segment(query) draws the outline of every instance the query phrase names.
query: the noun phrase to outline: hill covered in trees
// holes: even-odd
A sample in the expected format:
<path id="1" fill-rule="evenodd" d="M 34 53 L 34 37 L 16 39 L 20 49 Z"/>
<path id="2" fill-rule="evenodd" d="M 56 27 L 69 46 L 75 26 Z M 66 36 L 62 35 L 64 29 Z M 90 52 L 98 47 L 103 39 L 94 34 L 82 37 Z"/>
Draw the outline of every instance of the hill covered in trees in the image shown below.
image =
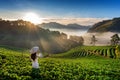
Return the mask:
<path id="1" fill-rule="evenodd" d="M 68 39 L 66 34 L 62 33 L 61 33 L 58 31 L 51 31 L 48 29 L 44 29 L 29 22 L 21 20 L 12 21 L 4 20 L 1 19 L 0 22 L 0 44 L 3 45 L 7 45 L 19 47 L 30 48 L 33 46 L 39 46 L 41 51 L 43 52 L 52 53 L 58 53 L 66 51 L 74 47 L 81 45 L 83 45 L 84 41 L 85 40 L 81 37 L 75 36 L 70 36 L 70 38 Z"/>
<path id="2" fill-rule="evenodd" d="M 87 31 L 90 32 L 120 32 L 120 18 L 115 18 L 111 20 L 107 20 L 94 24 L 96 25 L 92 25 L 94 26 L 92 27 Z"/>

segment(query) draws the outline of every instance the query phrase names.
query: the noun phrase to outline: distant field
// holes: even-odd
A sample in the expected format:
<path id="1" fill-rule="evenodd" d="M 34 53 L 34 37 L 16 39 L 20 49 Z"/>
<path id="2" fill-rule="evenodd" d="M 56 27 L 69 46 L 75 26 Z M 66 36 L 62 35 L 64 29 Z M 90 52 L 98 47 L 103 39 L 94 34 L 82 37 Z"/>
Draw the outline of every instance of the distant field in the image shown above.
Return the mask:
<path id="1" fill-rule="evenodd" d="M 53 56 L 58 57 L 63 57 L 61 58 L 65 57 L 63 58 L 69 58 L 67 57 L 72 58 L 83 57 L 90 56 L 94 56 L 92 55 L 99 56 L 109 58 L 120 58 L 120 47 L 119 45 L 117 49 L 116 46 L 80 46 L 75 48 L 74 48 L 69 51 L 62 54 L 53 55 Z M 116 52 L 117 51 L 119 52 Z"/>
<path id="2" fill-rule="evenodd" d="M 103 47 L 88 47 L 86 46 L 82 47 L 78 47 L 71 50 L 65 53 L 56 55 L 52 55 L 51 57 L 45 58 L 40 58 L 39 60 L 40 68 L 36 70 L 37 69 L 32 69 L 31 62 L 29 57 L 30 55 L 28 50 L 24 49 L 17 48 L 6 46 L 0 46 L 0 80 L 119 80 L 120 78 L 120 59 L 117 58 L 113 56 L 114 57 L 110 57 L 111 55 L 108 56 L 108 53 L 111 54 L 111 52 L 115 54 L 114 52 L 115 47 L 109 47 L 111 46 L 106 47 L 102 46 Z M 101 52 L 99 53 L 96 55 L 97 52 Z M 110 50 L 111 48 L 112 50 L 112 51 Z M 105 53 L 106 51 L 107 53 L 107 54 Z M 52 58 L 53 57 L 55 58 Z"/>

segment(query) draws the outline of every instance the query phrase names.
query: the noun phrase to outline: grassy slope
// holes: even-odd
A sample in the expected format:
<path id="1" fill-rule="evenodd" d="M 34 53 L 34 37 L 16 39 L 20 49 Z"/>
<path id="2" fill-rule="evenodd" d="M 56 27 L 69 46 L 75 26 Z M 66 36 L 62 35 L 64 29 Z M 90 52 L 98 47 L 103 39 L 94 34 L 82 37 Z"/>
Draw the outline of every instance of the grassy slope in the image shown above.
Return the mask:
<path id="1" fill-rule="evenodd" d="M 28 51 L 24 50 L 25 49 L 13 48 L 4 46 L 0 46 L 0 80 L 18 80 L 16 79 L 21 80 L 21 79 L 24 80 L 28 79 L 31 80 L 35 79 L 46 80 L 68 80 L 78 80 L 89 79 L 87 80 L 96 79 L 107 79 L 116 80 L 120 79 L 120 67 L 119 69 L 120 64 L 120 60 L 118 59 L 112 59 L 95 56 L 87 57 L 81 57 L 76 59 L 54 58 L 43 58 L 39 59 L 40 68 L 38 70 L 32 69 Z M 24 52 L 24 55 L 20 54 Z"/>
<path id="2" fill-rule="evenodd" d="M 84 57 L 82 56 L 86 57 L 90 57 L 92 54 L 92 58 L 93 56 L 98 57 L 99 56 L 100 57 L 104 57 L 105 53 L 104 55 L 105 52 L 103 51 L 103 54 L 101 54 L 101 51 L 104 50 L 108 50 L 109 51 L 106 51 L 107 56 L 105 57 L 109 56 L 110 52 L 109 50 L 112 49 L 115 49 L 115 46 L 80 46 L 75 48 L 74 48 L 62 54 L 57 54 L 52 56 L 54 57 L 58 57 L 65 58 L 71 58 Z M 89 56 L 87 52 L 91 53 L 89 54 Z M 96 53 L 98 52 L 99 50 L 99 54 Z M 115 55 L 115 54 L 116 53 L 112 54 Z M 97 52 L 95 53 L 96 50 Z"/>

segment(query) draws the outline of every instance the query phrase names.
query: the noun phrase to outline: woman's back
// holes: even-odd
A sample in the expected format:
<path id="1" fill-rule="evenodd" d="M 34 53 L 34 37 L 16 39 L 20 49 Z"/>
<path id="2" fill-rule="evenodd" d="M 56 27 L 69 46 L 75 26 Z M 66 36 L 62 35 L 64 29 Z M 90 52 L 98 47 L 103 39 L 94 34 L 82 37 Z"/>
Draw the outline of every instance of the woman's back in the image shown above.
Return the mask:
<path id="1" fill-rule="evenodd" d="M 39 68 L 38 58 L 36 57 L 38 57 L 37 54 L 37 53 L 39 49 L 39 47 L 33 47 L 30 51 L 31 55 L 32 65 L 33 68 Z"/>

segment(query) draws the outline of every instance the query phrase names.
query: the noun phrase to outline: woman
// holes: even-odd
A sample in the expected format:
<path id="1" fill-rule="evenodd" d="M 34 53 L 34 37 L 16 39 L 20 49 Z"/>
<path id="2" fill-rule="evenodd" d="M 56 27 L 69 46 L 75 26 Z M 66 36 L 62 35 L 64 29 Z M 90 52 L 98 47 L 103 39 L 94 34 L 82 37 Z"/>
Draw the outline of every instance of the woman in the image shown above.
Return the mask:
<path id="1" fill-rule="evenodd" d="M 39 47 L 35 46 L 37 47 L 34 47 L 30 50 L 32 63 L 32 67 L 35 68 L 39 68 L 38 57 L 38 55 Z"/>

